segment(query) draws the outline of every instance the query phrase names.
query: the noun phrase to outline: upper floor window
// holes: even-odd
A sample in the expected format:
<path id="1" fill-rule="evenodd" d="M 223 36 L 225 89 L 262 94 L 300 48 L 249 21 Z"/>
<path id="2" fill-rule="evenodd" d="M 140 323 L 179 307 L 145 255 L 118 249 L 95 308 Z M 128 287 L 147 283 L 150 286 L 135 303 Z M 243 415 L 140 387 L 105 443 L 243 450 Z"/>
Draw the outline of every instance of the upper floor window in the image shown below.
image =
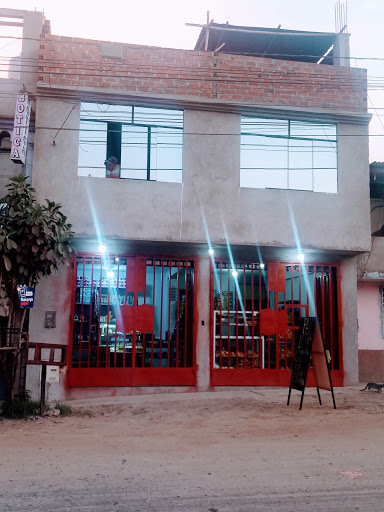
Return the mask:
<path id="1" fill-rule="evenodd" d="M 83 176 L 138 179 L 144 180 L 182 183 L 183 116 L 183 111 L 131 106 L 126 106 L 83 102 L 81 106 L 79 148 L 78 175 Z"/>
<path id="2" fill-rule="evenodd" d="M 250 117 L 243 116 L 241 120 L 241 166 L 240 183 L 241 187 L 303 190 L 317 192 L 337 193 L 337 146 L 336 125 L 332 124 Z"/>

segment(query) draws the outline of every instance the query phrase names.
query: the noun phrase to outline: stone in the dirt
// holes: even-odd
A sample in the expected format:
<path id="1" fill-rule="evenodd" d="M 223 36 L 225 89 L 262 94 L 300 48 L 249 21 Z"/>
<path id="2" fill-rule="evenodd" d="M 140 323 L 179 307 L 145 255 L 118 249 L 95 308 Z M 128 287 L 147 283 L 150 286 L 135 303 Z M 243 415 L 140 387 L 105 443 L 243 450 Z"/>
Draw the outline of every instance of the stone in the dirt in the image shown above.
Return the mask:
<path id="1" fill-rule="evenodd" d="M 60 416 L 60 410 L 58 409 L 50 409 L 44 413 L 44 416 L 51 417 L 56 417 Z"/>

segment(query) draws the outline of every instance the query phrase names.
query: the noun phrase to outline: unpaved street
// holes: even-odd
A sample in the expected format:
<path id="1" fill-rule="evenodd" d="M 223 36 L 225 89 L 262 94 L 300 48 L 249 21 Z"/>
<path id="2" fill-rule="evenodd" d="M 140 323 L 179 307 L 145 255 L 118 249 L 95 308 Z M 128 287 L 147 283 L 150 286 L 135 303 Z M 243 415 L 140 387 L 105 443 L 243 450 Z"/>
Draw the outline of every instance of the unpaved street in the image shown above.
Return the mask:
<path id="1" fill-rule="evenodd" d="M 319 405 L 312 389 L 305 396 L 303 411 L 298 411 L 299 393 L 294 392 L 290 407 L 286 407 L 287 389 L 251 388 L 202 393 L 164 394 L 124 397 L 96 401 L 90 400 L 76 403 L 76 415 L 68 418 L 46 418 L 33 421 L 0 421 L 0 511 L 41 511 L 176 512 L 191 511 L 246 512 L 279 510 L 300 512 L 309 511 L 353 511 L 382 512 L 384 508 L 383 462 L 384 458 L 384 394 L 359 392 L 357 387 L 336 390 L 337 411 L 332 410 L 330 394 L 323 391 L 323 407 Z"/>

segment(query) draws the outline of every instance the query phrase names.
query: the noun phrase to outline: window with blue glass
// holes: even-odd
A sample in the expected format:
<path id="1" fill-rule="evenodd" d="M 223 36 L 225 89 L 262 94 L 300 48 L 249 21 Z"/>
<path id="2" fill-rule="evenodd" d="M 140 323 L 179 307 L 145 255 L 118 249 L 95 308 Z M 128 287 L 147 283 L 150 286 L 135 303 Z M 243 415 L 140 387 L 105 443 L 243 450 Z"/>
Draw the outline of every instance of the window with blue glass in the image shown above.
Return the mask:
<path id="1" fill-rule="evenodd" d="M 241 158 L 240 183 L 242 187 L 269 189 L 288 189 L 330 193 L 337 193 L 338 189 L 337 176 L 337 136 L 335 124 L 288 120 L 271 119 L 243 116 L 241 120 Z"/>

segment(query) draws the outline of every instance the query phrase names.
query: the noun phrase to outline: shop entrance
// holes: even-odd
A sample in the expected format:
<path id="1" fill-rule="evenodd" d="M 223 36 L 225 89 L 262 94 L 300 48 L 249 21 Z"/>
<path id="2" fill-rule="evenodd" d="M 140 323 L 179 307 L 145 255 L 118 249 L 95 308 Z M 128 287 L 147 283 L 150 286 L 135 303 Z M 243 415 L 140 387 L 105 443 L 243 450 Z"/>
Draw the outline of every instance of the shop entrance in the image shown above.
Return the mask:
<path id="1" fill-rule="evenodd" d="M 69 386 L 124 386 L 147 385 L 194 385 L 194 346 L 193 323 L 194 295 L 194 260 L 151 259 L 126 256 L 106 257 L 81 255 L 76 258 L 76 280 L 69 379 Z"/>
<path id="2" fill-rule="evenodd" d="M 213 326 L 213 350 L 212 385 L 268 385 L 289 386 L 295 346 L 295 334 L 299 327 L 300 318 L 311 316 L 319 317 L 324 342 L 330 362 L 331 372 L 334 385 L 343 385 L 343 374 L 341 366 L 341 336 L 339 321 L 338 265 L 300 265 L 276 263 L 261 265 L 257 263 L 240 263 L 232 264 L 222 261 L 216 261 L 212 276 Z M 314 385 L 314 378 L 310 371 L 309 384 Z"/>

